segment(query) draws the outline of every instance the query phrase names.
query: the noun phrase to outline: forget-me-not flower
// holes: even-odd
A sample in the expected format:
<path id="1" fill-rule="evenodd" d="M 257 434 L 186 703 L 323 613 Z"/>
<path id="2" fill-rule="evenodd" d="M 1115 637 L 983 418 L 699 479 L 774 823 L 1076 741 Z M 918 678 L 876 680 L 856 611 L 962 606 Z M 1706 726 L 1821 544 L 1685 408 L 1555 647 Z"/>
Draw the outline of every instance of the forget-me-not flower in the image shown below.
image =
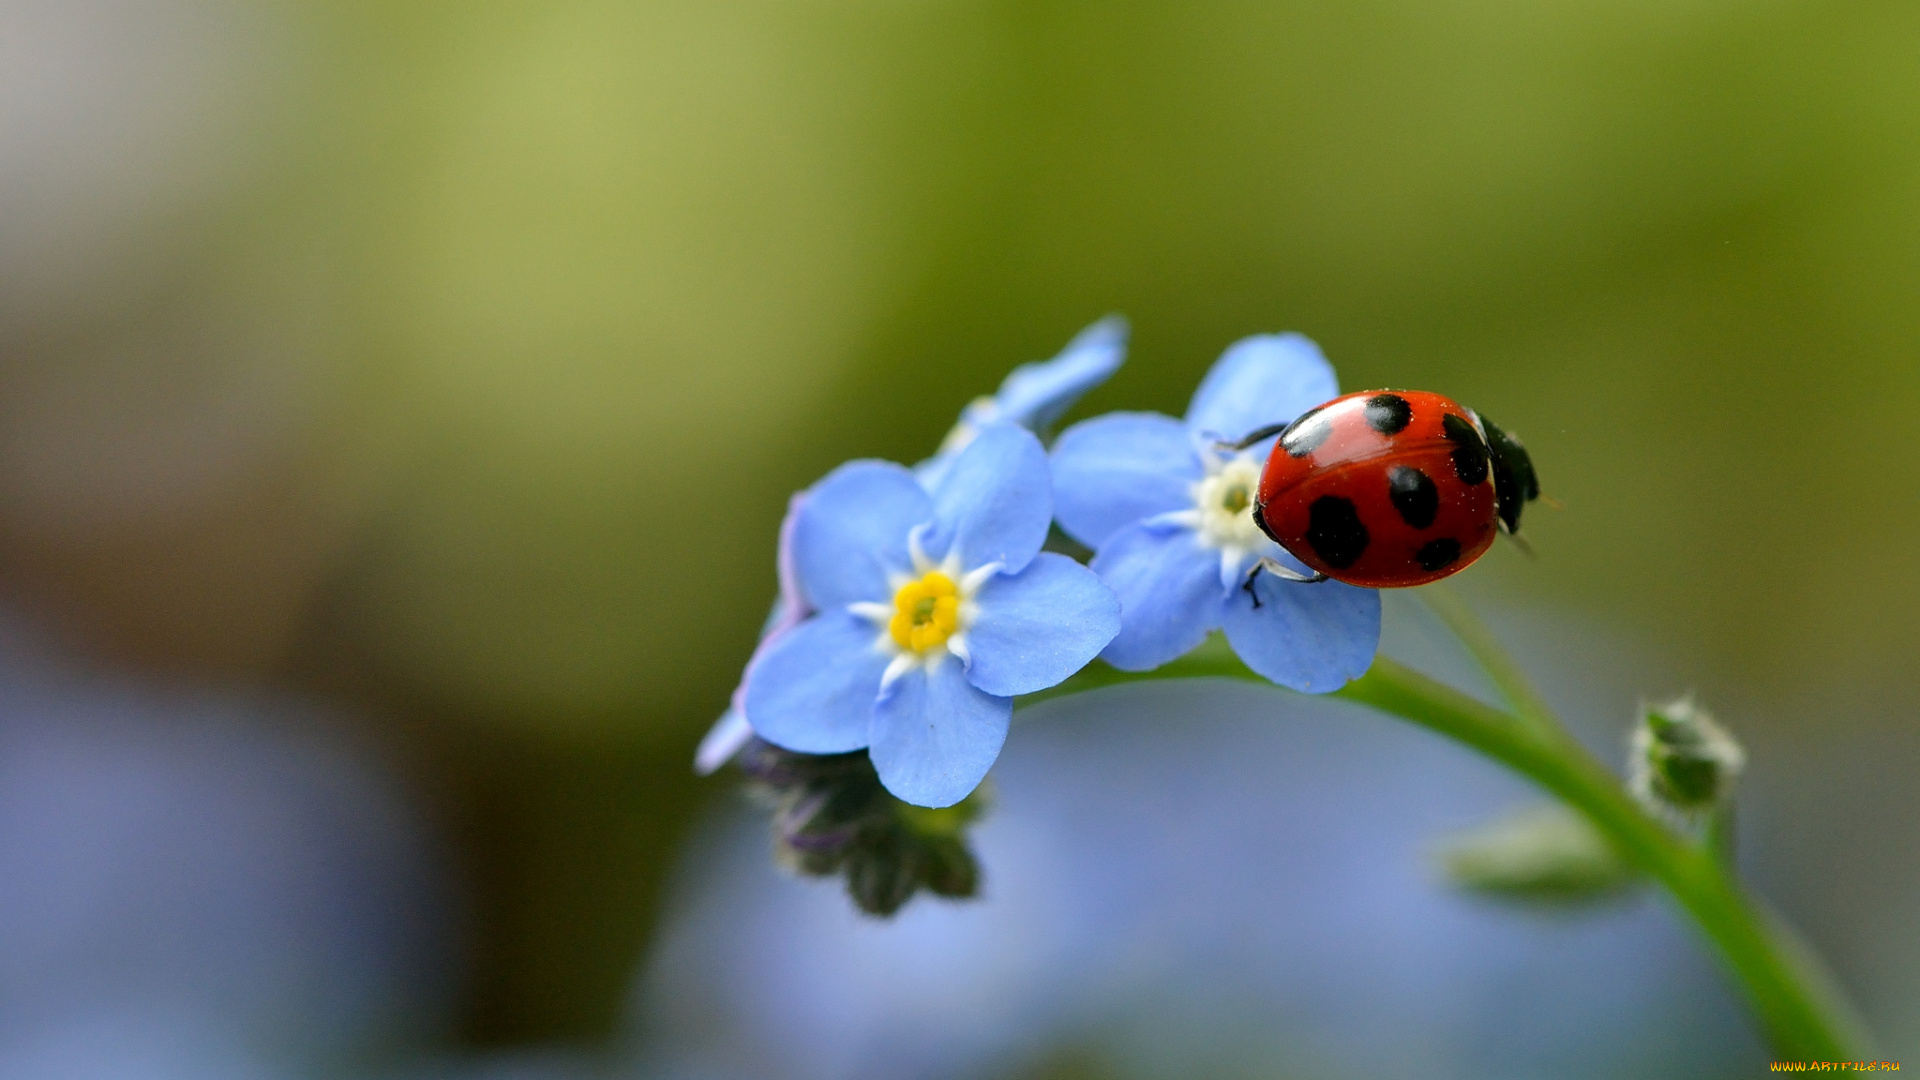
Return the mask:
<path id="1" fill-rule="evenodd" d="M 1059 524 L 1068 534 L 1097 551 L 1091 566 L 1121 599 L 1124 625 L 1101 657 L 1124 670 L 1148 670 L 1181 656 L 1223 625 L 1229 641 L 1248 667 L 1279 684 L 1309 692 L 1330 692 L 1366 672 L 1377 646 L 1381 614 L 1377 592 L 1331 581 L 1307 584 L 1260 572 L 1246 589 L 1248 573 L 1261 556 L 1305 572 L 1305 568 L 1262 533 L 1252 517 L 1252 503 L 1272 438 L 1239 453 L 1218 448 L 1216 442 L 1236 440 L 1262 426 L 1285 422 L 1339 394 L 1333 371 L 1315 344 L 1300 335 L 1249 337 L 1228 348 L 1197 389 L 1184 421 L 1152 413 L 1114 413 L 1079 423 L 1062 434 L 1051 453 Z"/>
<path id="2" fill-rule="evenodd" d="M 977 398 L 966 406 L 956 424 L 948 433 L 935 455 L 915 466 L 915 473 L 928 489 L 936 486 L 955 457 L 987 426 L 1001 421 L 1043 434 L 1080 397 L 1109 378 L 1124 362 L 1128 333 L 1127 322 L 1118 315 L 1110 315 L 1085 328 L 1053 359 L 1020 365 L 1009 374 L 993 396 Z"/>
<path id="3" fill-rule="evenodd" d="M 810 490 L 795 514 L 790 547 L 795 583 L 814 614 L 767 646 L 746 673 L 744 716 L 760 737 L 796 753 L 827 754 L 867 749 L 882 782 L 896 797 L 923 806 L 954 805 L 974 789 L 996 759 L 1008 729 L 1013 696 L 1051 687 L 1080 669 L 1104 648 L 1120 628 L 1120 604 L 1092 572 L 1067 557 L 1040 552 L 1053 512 L 1047 457 L 1034 434 L 1007 422 L 981 429 L 930 491 L 905 466 L 870 460 L 844 464 Z"/>
<path id="4" fill-rule="evenodd" d="M 943 478 L 951 463 L 985 426 L 998 422 L 1011 423 L 1035 432 L 1043 432 L 1089 390 L 1108 379 L 1124 362 L 1128 333 L 1126 319 L 1111 314 L 1080 331 L 1059 354 L 1049 360 L 1022 364 L 1008 375 L 995 395 L 970 401 L 934 456 L 914 466 L 914 474 L 931 491 Z M 781 528 L 778 559 L 780 594 L 762 629 L 760 641 L 747 666 L 748 671 L 773 642 L 812 613 L 794 582 L 789 549 L 792 523 L 802 496 L 796 494 Z M 697 774 L 708 775 L 732 759 L 754 734 L 743 712 L 744 674 L 726 710 L 701 741 L 694 760 Z"/>

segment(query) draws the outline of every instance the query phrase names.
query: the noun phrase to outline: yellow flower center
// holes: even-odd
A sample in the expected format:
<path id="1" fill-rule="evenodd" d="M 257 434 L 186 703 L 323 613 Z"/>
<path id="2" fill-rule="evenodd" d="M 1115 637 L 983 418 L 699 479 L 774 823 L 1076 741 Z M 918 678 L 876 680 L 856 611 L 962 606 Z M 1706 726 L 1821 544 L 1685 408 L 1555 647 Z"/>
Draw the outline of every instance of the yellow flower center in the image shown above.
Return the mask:
<path id="1" fill-rule="evenodd" d="M 945 574 L 935 570 L 902 585 L 894 595 L 894 614 L 889 623 L 889 635 L 900 648 L 923 653 L 944 643 L 957 631 L 960 600 L 958 586 Z"/>
<path id="2" fill-rule="evenodd" d="M 1231 484 L 1221 498 L 1221 507 L 1227 514 L 1237 514 L 1247 509 L 1251 502 L 1249 490 L 1244 484 Z"/>

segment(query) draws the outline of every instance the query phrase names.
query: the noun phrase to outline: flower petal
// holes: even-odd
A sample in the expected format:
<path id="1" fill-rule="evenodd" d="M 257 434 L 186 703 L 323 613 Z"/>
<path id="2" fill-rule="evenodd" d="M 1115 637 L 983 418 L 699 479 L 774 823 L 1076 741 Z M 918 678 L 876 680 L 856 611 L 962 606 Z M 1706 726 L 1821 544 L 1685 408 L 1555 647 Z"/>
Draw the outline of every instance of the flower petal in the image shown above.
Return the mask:
<path id="1" fill-rule="evenodd" d="M 931 671 L 923 669 L 902 676 L 874 709 L 869 754 L 886 788 L 901 800 L 921 806 L 940 807 L 956 804 L 974 790 L 989 771 L 1005 740 L 1012 709 L 1011 699 L 985 693 L 968 682 L 959 663 L 950 659 Z"/>
<path id="2" fill-rule="evenodd" d="M 1061 682 L 1092 660 L 1120 630 L 1120 603 L 1111 590 L 1092 572 L 1066 556 L 1042 551 L 1019 575 L 995 575 L 977 593 L 978 614 L 966 637 L 972 661 L 966 672 L 969 682 L 990 694 L 1008 696 L 1034 692 Z"/>
<path id="3" fill-rule="evenodd" d="M 1056 440 L 1051 457 L 1056 515 L 1063 529 L 1081 543 L 1097 548 L 1118 530 L 1148 517 L 1193 506 L 1190 486 L 1205 474 L 1186 427 L 1172 418 L 1152 413 L 1111 413 L 1072 426 Z"/>
<path id="4" fill-rule="evenodd" d="M 882 600 L 892 596 L 887 574 L 911 568 L 906 539 L 913 528 L 933 519 L 933 502 L 907 469 L 891 462 L 864 460 L 841 465 L 807 492 L 795 519 L 789 548 L 793 569 L 804 598 L 816 609 L 830 609 L 854 602 Z"/>
<path id="5" fill-rule="evenodd" d="M 729 708 L 717 721 L 701 741 L 696 751 L 694 772 L 701 776 L 709 775 L 731 760 L 755 734 L 743 715 L 737 708 Z"/>
<path id="6" fill-rule="evenodd" d="M 1051 481 L 1045 453 L 1035 435 L 1013 424 L 999 423 L 985 428 L 955 459 L 933 495 L 935 524 L 925 541 L 926 551 L 935 559 L 957 550 L 963 567 L 969 569 L 998 561 L 1008 573 L 1017 573 L 1028 564 L 1044 542 L 1052 517 Z"/>
<path id="7" fill-rule="evenodd" d="M 1192 529 L 1145 523 L 1122 529 L 1103 544 L 1090 566 L 1121 600 L 1121 631 L 1100 655 L 1113 666 L 1130 671 L 1148 670 L 1175 659 L 1199 645 L 1213 628 L 1219 626 L 1223 613 L 1219 580 L 1220 559 L 1216 550 L 1203 544 Z"/>
<path id="8" fill-rule="evenodd" d="M 1255 608 L 1249 595 L 1242 589 L 1229 600 L 1224 621 L 1227 638 L 1240 658 L 1256 672 L 1278 684 L 1309 693 L 1327 693 L 1366 673 L 1378 648 L 1381 620 L 1379 592 L 1332 581 L 1310 584 L 1284 581 L 1264 572 L 1253 580 L 1261 607 Z"/>
<path id="9" fill-rule="evenodd" d="M 882 675 L 891 657 L 874 647 L 879 632 L 870 621 L 838 609 L 808 619 L 769 647 L 748 669 L 743 710 L 754 731 L 769 742 L 800 753 L 841 753 L 866 746 Z"/>
<path id="10" fill-rule="evenodd" d="M 943 451 L 914 465 L 912 471 L 916 479 L 924 489 L 930 492 L 938 488 L 950 468 L 957 451 Z"/>
<path id="11" fill-rule="evenodd" d="M 801 587 L 793 555 L 793 541 L 801 511 L 807 501 L 808 493 L 799 491 L 790 497 L 788 510 L 779 527 L 776 557 L 776 568 L 779 587 L 779 601 L 762 630 L 762 640 L 782 634 L 813 611 Z"/>
<path id="12" fill-rule="evenodd" d="M 1250 336 L 1229 347 L 1211 369 L 1194 394 L 1185 420 L 1191 430 L 1237 439 L 1261 426 L 1288 422 L 1313 407 L 1338 396 L 1337 380 L 1331 367 L 1316 344 L 1300 334 Z"/>
<path id="13" fill-rule="evenodd" d="M 1037 432 L 1046 429 L 1081 396 L 1110 377 L 1124 362 L 1129 327 L 1123 318 L 1111 315 L 1083 329 L 1054 359 L 1018 366 L 1004 381 L 994 398 L 998 417 Z"/>

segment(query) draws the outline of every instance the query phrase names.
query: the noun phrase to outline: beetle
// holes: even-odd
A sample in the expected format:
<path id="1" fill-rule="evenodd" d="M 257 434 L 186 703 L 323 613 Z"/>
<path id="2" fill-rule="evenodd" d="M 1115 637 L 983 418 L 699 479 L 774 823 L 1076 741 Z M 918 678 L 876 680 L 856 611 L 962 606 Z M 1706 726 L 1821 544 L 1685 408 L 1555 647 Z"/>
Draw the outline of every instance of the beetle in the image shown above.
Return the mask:
<path id="1" fill-rule="evenodd" d="M 1519 535 L 1522 509 L 1541 494 L 1531 457 L 1520 440 L 1474 411 L 1438 393 L 1375 389 L 1345 395 L 1313 408 L 1289 423 L 1262 428 L 1224 447 L 1243 449 L 1279 434 L 1261 475 L 1252 511 L 1260 530 L 1314 571 L 1304 576 L 1270 558 L 1262 559 L 1245 582 L 1248 592 L 1261 570 L 1298 582 L 1333 580 L 1373 588 L 1416 587 L 1456 573 L 1480 557 L 1501 531 L 1525 546 Z"/>

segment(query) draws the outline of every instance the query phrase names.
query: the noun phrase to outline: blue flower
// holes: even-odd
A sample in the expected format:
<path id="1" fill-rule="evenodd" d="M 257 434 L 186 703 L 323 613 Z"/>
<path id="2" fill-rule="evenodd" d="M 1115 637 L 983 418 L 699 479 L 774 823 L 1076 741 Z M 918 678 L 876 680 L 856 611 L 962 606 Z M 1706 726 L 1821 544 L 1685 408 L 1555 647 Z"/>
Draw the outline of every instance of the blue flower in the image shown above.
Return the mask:
<path id="1" fill-rule="evenodd" d="M 1377 647 L 1381 614 L 1377 592 L 1333 582 L 1303 584 L 1262 573 L 1254 579 L 1254 595 L 1242 587 L 1255 561 L 1265 555 L 1306 573 L 1305 568 L 1264 535 L 1252 519 L 1252 500 L 1272 439 L 1238 454 L 1215 449 L 1216 440 L 1235 440 L 1263 425 L 1285 422 L 1339 394 L 1332 369 L 1311 340 L 1293 334 L 1249 337 L 1228 348 L 1197 389 L 1184 422 L 1154 413 L 1115 413 L 1085 421 L 1062 433 L 1051 454 L 1059 523 L 1068 534 L 1097 551 L 1091 567 L 1121 597 L 1123 628 L 1101 656 L 1124 670 L 1149 670 L 1185 654 L 1222 625 L 1235 651 L 1253 670 L 1281 685 L 1316 693 L 1333 691 L 1366 671 Z"/>
<path id="2" fill-rule="evenodd" d="M 1023 364 L 1008 375 L 995 396 L 978 398 L 966 407 L 934 456 L 916 465 L 913 473 L 929 492 L 939 485 L 953 461 L 985 427 L 1004 421 L 1041 433 L 1086 392 L 1108 379 L 1124 360 L 1128 329 L 1125 319 L 1112 314 L 1083 329 L 1053 360 Z M 781 528 L 778 558 L 780 593 L 761 631 L 760 641 L 747 666 L 748 672 L 773 643 L 813 612 L 799 591 L 792 572 L 789 548 L 793 523 L 804 494 L 795 495 Z M 701 775 L 710 774 L 732 759 L 754 734 L 744 714 L 745 674 L 725 711 L 701 741 L 695 755 L 695 771 Z"/>
<path id="3" fill-rule="evenodd" d="M 1067 557 L 1040 551 L 1052 514 L 1048 462 L 1036 436 L 1011 423 L 997 423 L 980 430 L 929 492 L 906 467 L 877 460 L 844 464 L 809 491 L 795 513 L 790 550 L 795 583 L 814 614 L 768 645 L 746 672 L 743 714 L 760 737 L 796 753 L 828 754 L 867 749 L 884 785 L 904 801 L 926 806 L 951 806 L 973 791 L 996 759 L 1008 729 L 1013 697 L 1057 684 L 1089 662 L 1120 630 L 1120 604 L 1093 573 Z"/>
<path id="4" fill-rule="evenodd" d="M 975 399 L 964 410 L 934 456 L 915 466 L 915 474 L 929 490 L 936 486 L 955 457 L 987 426 L 999 422 L 1011 423 L 1037 433 L 1045 432 L 1083 394 L 1107 380 L 1124 362 L 1128 333 L 1126 320 L 1112 314 L 1083 329 L 1054 359 L 1020 365 L 1006 377 L 995 396 Z"/>

